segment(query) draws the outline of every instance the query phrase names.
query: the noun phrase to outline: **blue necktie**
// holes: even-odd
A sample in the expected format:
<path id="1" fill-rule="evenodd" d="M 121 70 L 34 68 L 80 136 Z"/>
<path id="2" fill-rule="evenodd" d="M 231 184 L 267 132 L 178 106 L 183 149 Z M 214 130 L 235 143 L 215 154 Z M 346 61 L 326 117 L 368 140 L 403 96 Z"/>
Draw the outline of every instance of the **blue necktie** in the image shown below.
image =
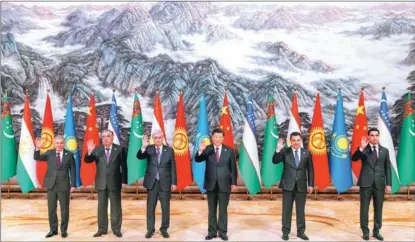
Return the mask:
<path id="1" fill-rule="evenodd" d="M 295 161 L 297 168 L 299 165 L 300 161 L 298 153 L 298 150 L 295 150 Z"/>

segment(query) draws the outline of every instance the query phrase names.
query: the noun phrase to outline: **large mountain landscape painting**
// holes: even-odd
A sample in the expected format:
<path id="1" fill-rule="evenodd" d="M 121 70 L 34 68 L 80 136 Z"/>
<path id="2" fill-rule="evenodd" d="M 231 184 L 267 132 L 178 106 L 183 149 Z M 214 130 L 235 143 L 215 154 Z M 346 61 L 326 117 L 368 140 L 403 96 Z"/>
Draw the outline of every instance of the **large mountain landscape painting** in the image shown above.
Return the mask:
<path id="1" fill-rule="evenodd" d="M 40 132 L 48 88 L 50 92 L 56 132 L 63 134 L 67 97 L 71 91 L 79 146 L 82 147 L 90 92 L 95 92 L 100 130 L 107 128 L 113 88 L 118 105 L 118 118 L 121 128 L 122 144 L 127 144 L 135 90 L 139 95 L 147 135 L 153 118 L 153 102 L 157 87 L 160 91 L 168 143 L 172 141 L 179 91 L 183 90 L 189 141 L 193 143 L 198 115 L 200 94 L 205 93 L 210 129 L 217 128 L 226 88 L 230 104 L 235 142 L 239 147 L 242 137 L 247 98 L 251 94 L 257 128 L 258 148 L 262 150 L 267 109 L 268 96 L 272 95 L 275 100 L 275 110 L 280 136 L 284 137 L 287 133 L 292 94 L 296 89 L 305 142 L 312 118 L 316 94 L 320 91 L 326 136 L 331 133 L 338 89 L 343 93 L 347 129 L 351 138 L 359 93 L 363 87 L 369 126 L 376 126 L 382 89 L 386 91 L 393 129 L 393 138 L 397 146 L 403 110 L 403 96 L 410 90 L 415 90 L 415 2 L 332 3 L 226 2 L 123 2 L 60 3 L 56 2 L 16 3 L 1 2 L 1 93 L 10 97 L 15 134 L 18 141 L 24 98 L 27 89 L 30 99 L 35 132 Z"/>

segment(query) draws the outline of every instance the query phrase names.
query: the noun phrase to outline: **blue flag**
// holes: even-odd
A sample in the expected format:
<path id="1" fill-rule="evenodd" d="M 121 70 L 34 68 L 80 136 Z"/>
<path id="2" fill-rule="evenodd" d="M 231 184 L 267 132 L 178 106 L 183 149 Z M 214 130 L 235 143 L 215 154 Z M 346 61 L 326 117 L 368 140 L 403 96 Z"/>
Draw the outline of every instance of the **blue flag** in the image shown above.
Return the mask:
<path id="1" fill-rule="evenodd" d="M 206 166 L 206 161 L 202 162 L 196 162 L 194 159 L 196 152 L 198 152 L 200 141 L 204 141 L 206 145 L 210 144 L 209 128 L 208 124 L 208 120 L 206 108 L 206 102 L 203 92 L 200 100 L 200 104 L 198 120 L 195 139 L 194 141 L 192 166 L 193 176 L 202 194 L 206 192 L 204 188 L 204 182 Z"/>
<path id="2" fill-rule="evenodd" d="M 351 161 L 349 152 L 349 143 L 347 137 L 346 127 L 343 107 L 342 96 L 340 91 L 338 94 L 333 127 L 330 144 L 330 154 L 329 158 L 330 162 L 330 173 L 334 184 L 338 192 L 341 193 L 349 189 L 353 185 L 351 169 Z"/>
<path id="3" fill-rule="evenodd" d="M 74 119 L 73 114 L 72 106 L 71 93 L 69 93 L 67 104 L 67 109 L 65 119 L 64 133 L 65 145 L 65 149 L 66 149 L 72 153 L 73 153 L 75 159 L 76 171 L 76 187 L 80 187 L 82 184 L 80 177 L 80 164 L 81 166 L 80 157 L 80 152 L 79 154 L 77 139 Z"/>
<path id="4" fill-rule="evenodd" d="M 118 122 L 117 115 L 117 105 L 115 97 L 115 96 L 113 93 L 111 106 L 110 113 L 109 122 L 108 126 L 108 130 L 110 130 L 114 132 L 114 138 L 113 143 L 120 145 L 121 142 L 120 129 Z"/>

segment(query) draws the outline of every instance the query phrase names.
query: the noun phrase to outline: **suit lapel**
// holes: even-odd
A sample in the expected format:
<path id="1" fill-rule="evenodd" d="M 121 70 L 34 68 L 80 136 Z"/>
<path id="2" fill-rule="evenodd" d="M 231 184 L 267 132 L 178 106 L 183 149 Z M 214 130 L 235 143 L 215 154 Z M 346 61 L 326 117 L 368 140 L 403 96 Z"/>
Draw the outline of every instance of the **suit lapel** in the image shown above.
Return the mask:
<path id="1" fill-rule="evenodd" d="M 295 158 L 293 152 L 294 152 L 292 148 L 290 146 L 289 151 L 289 155 L 291 163 L 291 165 L 295 168 L 297 167 L 295 163 Z"/>
<path id="2" fill-rule="evenodd" d="M 228 152 L 228 150 L 223 144 L 222 147 L 220 154 L 219 161 L 215 163 L 217 163 L 218 166 L 223 160 L 225 151 L 226 152 Z M 215 154 L 215 158 L 216 160 L 216 156 Z"/>
<path id="3" fill-rule="evenodd" d="M 109 162 L 107 162 L 107 163 L 109 166 L 112 162 L 116 154 L 117 152 L 118 154 L 118 147 L 113 144 L 111 149 Z M 104 155 L 105 153 L 105 148 L 104 150 Z"/>
<path id="4" fill-rule="evenodd" d="M 369 161 L 369 163 L 373 168 L 374 166 L 376 162 L 377 161 L 373 161 L 372 156 L 372 150 L 370 144 L 368 144 L 365 150 L 367 156 Z"/>
<path id="5" fill-rule="evenodd" d="M 56 149 L 52 149 L 54 150 L 51 150 L 51 156 L 52 154 L 55 158 L 53 164 L 55 168 L 56 166 L 56 169 L 60 168 L 57 166 L 57 154 Z"/>
<path id="6" fill-rule="evenodd" d="M 166 146 L 162 145 L 161 148 L 161 153 L 162 151 L 161 155 L 159 165 L 161 165 L 167 152 Z"/>

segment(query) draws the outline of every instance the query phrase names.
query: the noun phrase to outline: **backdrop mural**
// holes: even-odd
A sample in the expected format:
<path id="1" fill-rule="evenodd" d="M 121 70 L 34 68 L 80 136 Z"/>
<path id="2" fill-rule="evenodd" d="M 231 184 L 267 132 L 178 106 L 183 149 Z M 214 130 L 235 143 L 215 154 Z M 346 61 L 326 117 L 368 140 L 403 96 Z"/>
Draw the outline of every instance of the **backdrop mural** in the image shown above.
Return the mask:
<path id="1" fill-rule="evenodd" d="M 305 136 L 308 137 L 316 93 L 320 91 L 326 136 L 330 137 L 338 87 L 343 91 L 347 129 L 351 138 L 360 89 L 365 88 L 365 102 L 369 126 L 376 126 L 382 87 L 386 87 L 393 128 L 393 137 L 397 148 L 403 109 L 403 95 L 410 89 L 415 90 L 415 3 L 275 3 L 177 2 L 142 2 L 122 3 L 118 2 L 70 3 L 7 3 L 1 2 L 1 92 L 9 94 L 12 107 L 13 127 L 18 141 L 25 92 L 28 88 L 32 110 L 34 128 L 40 133 L 46 98 L 46 90 L 50 89 L 56 132 L 63 134 L 67 96 L 70 89 L 73 93 L 73 104 L 79 147 L 82 147 L 86 115 L 90 91 L 95 92 L 99 129 L 107 128 L 112 93 L 114 88 L 119 108 L 118 117 L 121 128 L 122 142 L 125 146 L 128 138 L 133 104 L 133 93 L 136 88 L 141 101 L 146 132 L 150 130 L 155 92 L 159 87 L 168 142 L 172 139 L 179 92 L 183 88 L 186 117 L 190 142 L 193 143 L 201 93 L 205 92 L 210 129 L 218 126 L 225 88 L 228 94 L 233 124 L 235 143 L 239 145 L 243 132 L 243 118 L 246 113 L 247 95 L 252 95 L 260 155 L 263 144 L 268 95 L 272 95 L 276 101 L 275 111 L 280 135 L 286 136 L 293 89 L 297 89 L 300 114 Z"/>

